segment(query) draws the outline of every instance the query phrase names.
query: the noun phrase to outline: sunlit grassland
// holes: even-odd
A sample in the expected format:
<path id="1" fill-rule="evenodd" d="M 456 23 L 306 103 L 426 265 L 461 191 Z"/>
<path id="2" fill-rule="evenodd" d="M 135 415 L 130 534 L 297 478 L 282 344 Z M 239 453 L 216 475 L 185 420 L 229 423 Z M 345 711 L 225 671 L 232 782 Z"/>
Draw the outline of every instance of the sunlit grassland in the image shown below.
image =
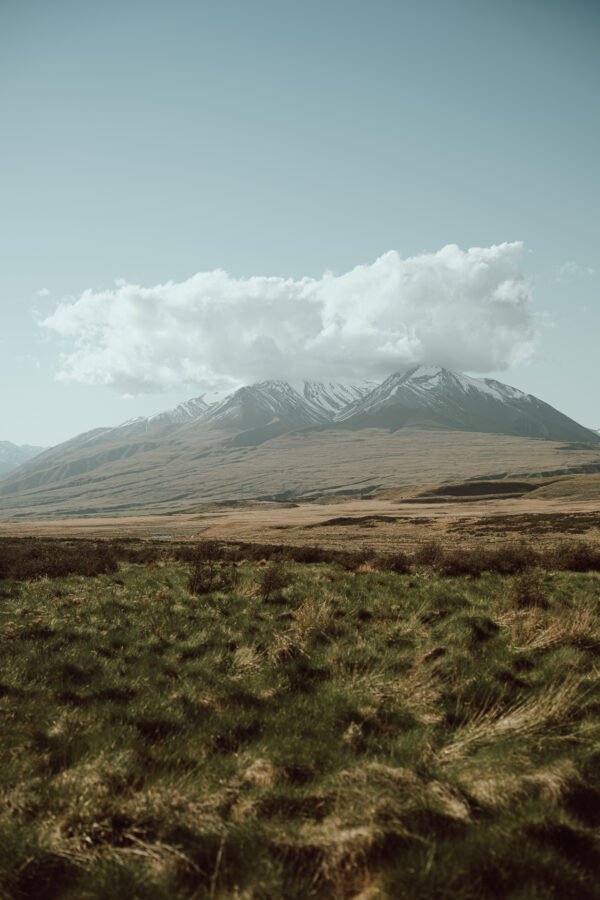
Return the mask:
<path id="1" fill-rule="evenodd" d="M 590 898 L 599 897 L 600 715 L 598 656 L 600 649 L 600 576 L 532 569 L 518 576 L 443 577 L 423 567 L 406 574 L 286 562 L 273 590 L 265 591 L 265 565 L 247 560 L 227 570 L 235 576 L 229 589 L 195 597 L 189 590 L 189 566 L 169 560 L 145 565 L 122 563 L 117 571 L 95 577 L 74 576 L 21 582 L 0 581 L 0 731 L 0 896 L 8 898 L 375 897 L 440 898 Z"/>

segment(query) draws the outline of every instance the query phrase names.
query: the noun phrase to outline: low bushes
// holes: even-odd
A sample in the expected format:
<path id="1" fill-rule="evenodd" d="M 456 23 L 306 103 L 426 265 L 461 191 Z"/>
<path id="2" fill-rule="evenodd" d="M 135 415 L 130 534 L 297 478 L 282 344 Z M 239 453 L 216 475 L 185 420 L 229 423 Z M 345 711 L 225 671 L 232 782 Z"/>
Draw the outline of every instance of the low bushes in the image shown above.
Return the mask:
<path id="1" fill-rule="evenodd" d="M 22 581 L 43 577 L 55 578 L 71 575 L 93 576 L 116 571 L 119 562 L 112 544 L 102 542 L 79 541 L 37 540 L 19 540 L 0 542 L 0 578 Z"/>
<path id="2" fill-rule="evenodd" d="M 577 572 L 594 571 L 600 571 L 600 549 L 582 541 L 566 541 L 559 544 L 549 555 L 548 560 L 553 568 Z"/>
<path id="3" fill-rule="evenodd" d="M 466 576 L 477 577 L 485 572 L 503 575 L 519 575 L 533 568 L 579 572 L 600 571 L 600 548 L 582 540 L 566 540 L 549 549 L 537 550 L 526 542 L 482 546 L 475 549 L 451 544 L 447 547 L 439 540 L 424 543 L 410 553 L 403 549 L 382 553 L 360 547 L 347 550 L 315 546 L 290 546 L 249 542 L 225 543 L 209 540 L 191 544 L 161 544 L 157 542 L 129 540 L 107 541 L 26 538 L 0 540 L 0 578 L 22 581 L 43 577 L 59 577 L 72 574 L 92 576 L 116 571 L 119 562 L 147 565 L 161 565 L 170 559 L 186 563 L 192 567 L 190 590 L 194 593 L 207 593 L 214 590 L 224 590 L 233 585 L 236 571 L 235 563 L 246 561 L 288 562 L 308 564 L 331 564 L 353 572 L 366 564 L 372 570 L 407 574 L 415 569 L 424 568 L 445 576 L 454 577 Z"/>
<path id="4" fill-rule="evenodd" d="M 234 544 L 206 541 L 196 545 L 186 545 L 168 549 L 171 558 L 195 565 L 204 545 L 210 545 L 210 554 L 223 562 L 256 561 L 260 560 L 309 564 L 329 564 L 353 571 L 365 564 L 376 570 L 407 574 L 415 568 L 424 567 L 442 575 L 454 577 L 465 576 L 477 577 L 485 572 L 503 575 L 517 575 L 536 567 L 566 571 L 600 571 L 600 549 L 584 541 L 563 541 L 554 548 L 540 551 L 524 541 L 469 548 L 458 545 L 445 546 L 440 540 L 432 540 L 422 544 L 411 553 L 401 549 L 382 553 L 359 547 L 347 550 L 310 545 L 300 546 L 243 542 Z M 131 561 L 136 561 L 133 555 L 144 551 L 130 549 L 127 553 Z"/>

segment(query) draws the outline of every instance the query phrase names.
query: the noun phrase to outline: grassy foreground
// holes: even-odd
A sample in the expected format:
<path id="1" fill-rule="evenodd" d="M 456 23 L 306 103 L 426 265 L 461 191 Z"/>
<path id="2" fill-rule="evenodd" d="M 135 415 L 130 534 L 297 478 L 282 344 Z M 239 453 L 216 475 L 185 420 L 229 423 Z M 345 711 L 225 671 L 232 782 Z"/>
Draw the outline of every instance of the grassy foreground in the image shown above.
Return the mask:
<path id="1" fill-rule="evenodd" d="M 0 581 L 0 898 L 279 898 L 340 897 L 461 898 L 504 897 L 520 900 L 600 897 L 600 702 L 598 656 L 600 649 L 600 575 L 532 569 L 511 576 L 447 577 L 423 565 L 406 574 L 376 571 L 366 563 L 349 572 L 333 564 L 267 563 L 213 564 L 209 594 L 190 594 L 190 566 L 168 559 L 142 564 L 127 562 L 100 575 Z"/>

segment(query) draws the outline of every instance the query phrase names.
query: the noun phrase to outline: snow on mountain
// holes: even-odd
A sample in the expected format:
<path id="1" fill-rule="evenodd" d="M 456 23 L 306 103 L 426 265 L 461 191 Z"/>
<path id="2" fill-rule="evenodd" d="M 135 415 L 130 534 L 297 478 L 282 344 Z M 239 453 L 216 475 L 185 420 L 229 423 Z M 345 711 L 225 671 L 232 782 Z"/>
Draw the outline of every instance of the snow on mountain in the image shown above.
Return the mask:
<path id="1" fill-rule="evenodd" d="M 459 398 L 463 402 L 479 394 L 504 402 L 516 399 L 522 400 L 530 396 L 517 389 L 491 379 L 477 379 L 461 374 L 454 373 L 440 367 L 415 366 L 405 371 L 392 374 L 380 385 L 376 387 L 366 396 L 355 401 L 340 412 L 336 417 L 338 421 L 344 421 L 359 413 L 373 412 L 389 406 L 402 404 L 411 409 L 433 409 L 442 408 L 449 398 Z"/>
<path id="2" fill-rule="evenodd" d="M 229 428 L 257 429 L 277 424 L 291 428 L 307 427 L 328 423 L 350 403 L 367 395 L 377 384 L 372 382 L 318 382 L 306 381 L 295 383 L 279 380 L 270 380 L 239 389 L 209 408 L 203 421 Z"/>
<path id="3" fill-rule="evenodd" d="M 364 397 L 377 387 L 377 382 L 368 381 L 350 382 L 319 382 L 305 381 L 294 387 L 313 408 L 326 418 L 334 417 L 340 413 L 350 404 Z"/>
<path id="4" fill-rule="evenodd" d="M 394 429 L 408 425 L 422 425 L 470 431 L 501 433 L 558 440 L 592 441 L 596 436 L 590 431 L 535 397 L 503 383 L 490 379 L 478 379 L 437 367 L 414 366 L 403 372 L 395 373 L 367 395 L 351 404 L 336 416 L 336 421 L 347 427 L 386 427 Z"/>
<path id="5" fill-rule="evenodd" d="M 200 396 L 184 402 L 174 408 L 146 417 L 138 417 L 130 419 L 116 427 L 123 435 L 130 434 L 130 435 L 143 434 L 154 431 L 161 428 L 184 425 L 195 421 L 203 416 L 209 408 L 209 404 L 205 402 L 204 397 Z"/>
<path id="6" fill-rule="evenodd" d="M 350 403 L 364 396 L 377 384 L 373 382 L 339 383 L 302 382 L 294 384 L 281 380 L 269 380 L 243 387 L 226 394 L 203 395 L 180 404 L 176 407 L 148 417 L 132 418 L 113 428 L 91 434 L 93 442 L 155 434 L 162 429 L 171 429 L 203 423 L 213 427 L 250 429 L 259 428 L 277 422 L 285 423 L 291 427 L 304 427 L 329 421 Z"/>
<path id="7" fill-rule="evenodd" d="M 208 409 L 205 418 L 205 422 L 225 428 L 233 428 L 244 430 L 260 428 L 277 422 L 284 423 L 290 427 L 299 427 L 319 424 L 331 417 L 312 405 L 288 382 L 275 380 L 271 380 L 240 388 Z"/>
<path id="8" fill-rule="evenodd" d="M 17 445 L 8 441 L 0 441 L 0 475 L 5 475 L 17 468 L 24 463 L 43 452 L 44 448 L 35 446 L 25 445 Z"/>

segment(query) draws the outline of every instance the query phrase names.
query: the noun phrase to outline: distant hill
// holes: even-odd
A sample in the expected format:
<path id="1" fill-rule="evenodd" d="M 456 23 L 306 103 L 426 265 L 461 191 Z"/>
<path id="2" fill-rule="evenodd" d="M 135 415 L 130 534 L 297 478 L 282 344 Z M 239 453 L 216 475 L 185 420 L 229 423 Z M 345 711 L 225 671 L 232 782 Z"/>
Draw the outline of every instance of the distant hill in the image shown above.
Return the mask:
<path id="1" fill-rule="evenodd" d="M 79 514 L 172 508 L 222 499 L 316 496 L 322 493 L 351 493 L 412 482 L 504 474 L 523 474 L 600 465 L 600 436 L 535 397 L 494 380 L 473 378 L 438 367 L 415 366 L 391 376 L 379 385 L 367 382 L 337 383 L 268 381 L 243 387 L 213 403 L 201 396 L 156 416 L 129 420 L 118 427 L 93 429 L 39 455 L 0 481 L 0 514 Z"/>
<path id="2" fill-rule="evenodd" d="M 8 441 L 0 441 L 0 475 L 5 475 L 17 468 L 24 463 L 40 454 L 46 448 L 27 445 L 17 445 Z"/>

